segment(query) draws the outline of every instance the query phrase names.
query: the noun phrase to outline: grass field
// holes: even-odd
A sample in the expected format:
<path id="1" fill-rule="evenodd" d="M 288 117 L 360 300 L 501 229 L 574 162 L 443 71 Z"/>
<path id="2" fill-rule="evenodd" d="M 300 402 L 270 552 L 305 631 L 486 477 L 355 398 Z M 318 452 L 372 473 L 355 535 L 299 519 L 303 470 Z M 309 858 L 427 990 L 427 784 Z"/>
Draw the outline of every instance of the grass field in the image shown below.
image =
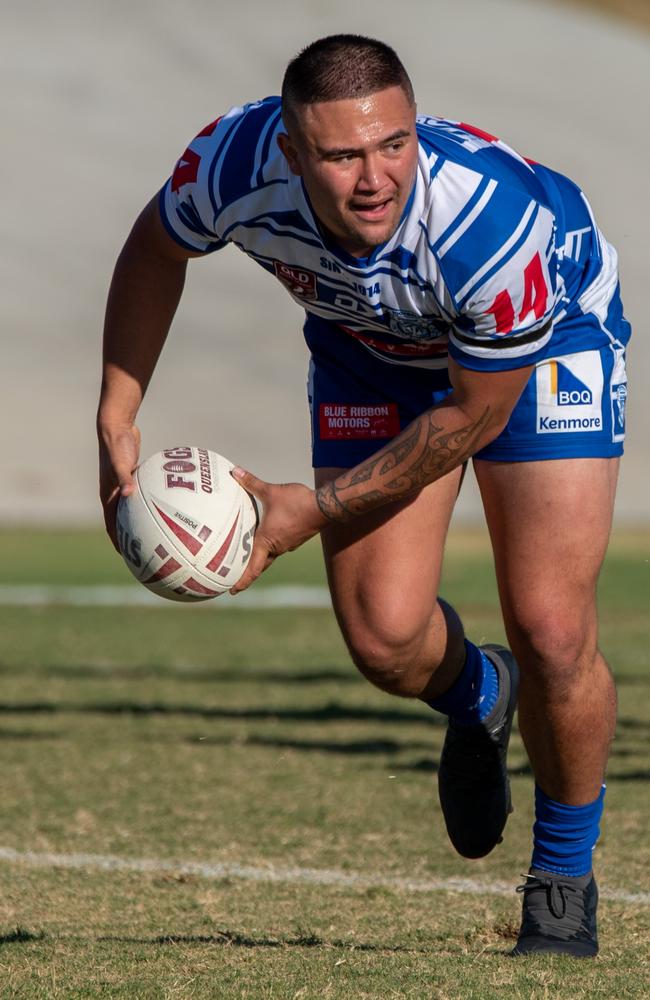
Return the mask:
<path id="1" fill-rule="evenodd" d="M 449 847 L 437 803 L 436 766 L 444 730 L 440 718 L 421 705 L 383 696 L 355 674 L 328 610 L 247 611 L 177 608 L 0 607 L 1 649 L 0 743 L 3 757 L 0 851 L 0 996 L 15 998 L 305 998 L 311 1000 L 374 998 L 616 998 L 648 996 L 650 977 L 650 868 L 647 740 L 650 721 L 648 650 L 650 536 L 640 533 L 615 537 L 601 585 L 602 642 L 619 684 L 620 718 L 608 781 L 608 810 L 596 861 L 601 887 L 611 895 L 601 905 L 602 956 L 587 964 L 556 958 L 509 959 L 519 917 L 519 896 L 488 891 L 517 884 L 528 863 L 533 782 L 517 735 L 510 760 L 516 809 L 503 844 L 486 860 L 465 863 Z M 129 585 L 130 577 L 99 533 L 48 533 L 0 531 L 0 584 Z M 445 592 L 463 612 L 470 636 L 498 641 L 503 636 L 485 538 L 459 534 L 449 544 Z M 323 583 L 318 550 L 312 544 L 279 561 L 263 583 Z M 445 879 L 470 879 L 469 892 L 450 891 Z M 428 884 L 410 888 L 399 879 L 421 879 Z"/>

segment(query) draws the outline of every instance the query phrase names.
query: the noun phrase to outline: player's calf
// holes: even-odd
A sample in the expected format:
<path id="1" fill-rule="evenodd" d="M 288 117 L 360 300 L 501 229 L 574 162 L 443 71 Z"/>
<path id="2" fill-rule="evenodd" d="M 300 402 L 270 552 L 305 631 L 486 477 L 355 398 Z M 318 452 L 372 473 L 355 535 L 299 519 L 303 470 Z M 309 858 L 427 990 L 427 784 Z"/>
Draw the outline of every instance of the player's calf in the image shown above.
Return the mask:
<path id="1" fill-rule="evenodd" d="M 615 727 L 616 701 L 614 682 L 606 662 L 595 646 L 595 629 L 586 629 L 581 639 L 574 630 L 563 630 L 560 623 L 559 638 L 550 637 L 553 629 L 549 621 L 547 650 L 541 648 L 541 641 L 530 643 L 509 623 L 508 632 L 512 647 L 521 666 L 521 682 L 519 700 L 519 726 L 537 782 L 554 801 L 570 804 L 583 804 L 594 800 L 600 788 Z"/>
<path id="2" fill-rule="evenodd" d="M 518 666 L 512 654 L 502 646 L 490 645 L 479 648 L 467 642 L 467 655 L 464 667 L 458 679 L 446 694 L 430 703 L 432 707 L 449 715 L 449 722 L 438 773 L 439 797 L 449 837 L 458 852 L 466 858 L 478 858 L 486 855 L 500 842 L 507 818 L 512 809 L 507 767 L 507 751 L 518 694 Z"/>

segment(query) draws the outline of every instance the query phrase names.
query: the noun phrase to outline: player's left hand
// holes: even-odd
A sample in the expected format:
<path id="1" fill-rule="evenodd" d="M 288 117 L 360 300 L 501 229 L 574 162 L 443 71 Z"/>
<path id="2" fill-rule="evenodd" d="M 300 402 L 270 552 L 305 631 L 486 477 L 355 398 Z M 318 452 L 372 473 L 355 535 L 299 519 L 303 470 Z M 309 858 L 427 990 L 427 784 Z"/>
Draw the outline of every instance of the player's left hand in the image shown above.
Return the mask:
<path id="1" fill-rule="evenodd" d="M 292 551 L 319 532 L 328 521 L 318 507 L 314 491 L 300 483 L 280 484 L 271 484 L 261 480 L 245 470 L 236 467 L 230 472 L 238 483 L 260 503 L 262 509 L 260 522 L 255 532 L 253 550 L 244 574 L 230 592 L 234 595 L 246 589 L 270 566 L 274 559 L 288 551 Z"/>

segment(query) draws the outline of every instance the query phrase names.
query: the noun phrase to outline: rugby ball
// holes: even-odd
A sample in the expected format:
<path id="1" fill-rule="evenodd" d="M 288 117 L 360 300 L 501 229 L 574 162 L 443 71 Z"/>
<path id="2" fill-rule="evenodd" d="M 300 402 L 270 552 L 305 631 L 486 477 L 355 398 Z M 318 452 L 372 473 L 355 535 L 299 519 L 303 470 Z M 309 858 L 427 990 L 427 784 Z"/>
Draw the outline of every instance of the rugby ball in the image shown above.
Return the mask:
<path id="1" fill-rule="evenodd" d="M 120 498 L 117 510 L 117 534 L 120 551 L 129 569 L 140 583 L 159 596 L 175 601 L 192 602 L 209 600 L 226 592 L 241 578 L 251 553 L 258 516 L 255 501 L 229 474 L 234 465 L 221 455 L 200 447 L 177 446 L 153 455 L 138 467 L 134 477 L 136 489 L 132 495 Z"/>

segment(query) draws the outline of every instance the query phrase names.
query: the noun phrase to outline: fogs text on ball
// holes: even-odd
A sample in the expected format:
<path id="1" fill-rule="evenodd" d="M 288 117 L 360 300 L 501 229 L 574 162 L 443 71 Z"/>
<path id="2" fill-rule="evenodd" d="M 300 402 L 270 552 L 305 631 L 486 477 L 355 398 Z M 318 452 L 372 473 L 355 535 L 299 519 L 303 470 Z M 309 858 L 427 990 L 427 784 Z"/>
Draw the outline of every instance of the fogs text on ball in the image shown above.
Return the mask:
<path id="1" fill-rule="evenodd" d="M 229 590 L 241 577 L 250 556 L 257 519 L 257 510 L 253 499 L 231 476 L 232 463 L 216 452 L 193 446 L 176 446 L 153 455 L 138 467 L 135 474 L 136 489 L 131 496 L 119 500 L 117 515 L 118 545 L 127 565 L 139 582 L 158 595 L 172 600 L 191 602 L 213 598 Z"/>

